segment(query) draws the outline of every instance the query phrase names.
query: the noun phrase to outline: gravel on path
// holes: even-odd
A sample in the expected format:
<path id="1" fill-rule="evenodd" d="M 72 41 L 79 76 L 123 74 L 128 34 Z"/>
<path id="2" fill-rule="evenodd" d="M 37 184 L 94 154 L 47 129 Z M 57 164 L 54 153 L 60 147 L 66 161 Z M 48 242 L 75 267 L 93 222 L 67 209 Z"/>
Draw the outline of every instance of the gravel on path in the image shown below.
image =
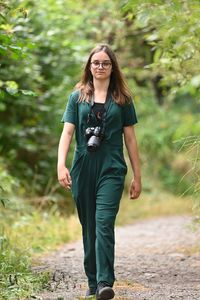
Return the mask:
<path id="1" fill-rule="evenodd" d="M 192 230 L 192 218 L 188 216 L 169 216 L 149 220 L 139 221 L 131 225 L 116 228 L 116 257 L 115 261 L 116 279 L 114 287 L 116 295 L 114 300 L 200 300 L 200 253 L 191 254 L 188 250 L 196 245 L 200 246 L 200 228 L 196 231 Z M 51 274 L 51 279 L 48 284 L 47 289 L 37 296 L 36 299 L 47 300 L 73 300 L 84 299 L 85 290 L 87 289 L 87 282 L 83 268 L 83 250 L 81 240 L 64 246 L 58 251 L 47 257 L 42 258 L 39 265 L 34 270 L 38 272 L 46 270 L 50 270 Z"/>

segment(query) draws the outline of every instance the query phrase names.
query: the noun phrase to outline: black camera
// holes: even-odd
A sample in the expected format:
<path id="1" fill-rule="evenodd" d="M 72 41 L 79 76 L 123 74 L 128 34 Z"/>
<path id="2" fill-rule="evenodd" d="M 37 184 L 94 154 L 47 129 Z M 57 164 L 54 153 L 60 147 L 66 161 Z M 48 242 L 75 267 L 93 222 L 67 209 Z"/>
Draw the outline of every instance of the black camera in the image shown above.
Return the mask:
<path id="1" fill-rule="evenodd" d="M 102 128 L 99 126 L 95 127 L 88 127 L 85 132 L 85 134 L 87 141 L 87 147 L 88 151 L 93 152 L 95 152 L 100 145 L 101 141 L 103 138 L 104 134 Z"/>

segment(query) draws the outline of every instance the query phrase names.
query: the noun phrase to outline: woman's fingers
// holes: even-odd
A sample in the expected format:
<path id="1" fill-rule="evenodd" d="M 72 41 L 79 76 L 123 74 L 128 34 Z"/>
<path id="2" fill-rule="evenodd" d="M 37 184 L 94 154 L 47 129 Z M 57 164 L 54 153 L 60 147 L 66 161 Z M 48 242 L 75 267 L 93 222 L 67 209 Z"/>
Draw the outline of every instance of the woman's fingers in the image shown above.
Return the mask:
<path id="1" fill-rule="evenodd" d="M 72 181 L 71 178 L 69 171 L 66 173 L 66 178 L 69 186 L 71 186 Z"/>
<path id="2" fill-rule="evenodd" d="M 71 184 L 68 179 L 67 177 L 62 181 L 64 182 L 64 186 L 69 189 L 70 189 L 71 185 Z"/>
<path id="3" fill-rule="evenodd" d="M 68 181 L 67 178 L 63 178 L 65 179 L 60 179 L 59 181 L 60 185 L 64 187 L 65 188 L 70 189 L 71 187 L 71 182 Z"/>
<path id="4" fill-rule="evenodd" d="M 60 185 L 64 187 L 65 188 L 70 189 L 71 187 L 72 182 L 70 174 L 67 168 L 64 169 L 64 171 L 63 169 L 61 173 L 60 171 L 61 174 L 59 178 L 59 181 Z"/>
<path id="5" fill-rule="evenodd" d="M 133 181 L 130 188 L 130 199 L 137 199 L 139 196 L 141 192 L 141 185 L 136 183 L 136 182 Z"/>

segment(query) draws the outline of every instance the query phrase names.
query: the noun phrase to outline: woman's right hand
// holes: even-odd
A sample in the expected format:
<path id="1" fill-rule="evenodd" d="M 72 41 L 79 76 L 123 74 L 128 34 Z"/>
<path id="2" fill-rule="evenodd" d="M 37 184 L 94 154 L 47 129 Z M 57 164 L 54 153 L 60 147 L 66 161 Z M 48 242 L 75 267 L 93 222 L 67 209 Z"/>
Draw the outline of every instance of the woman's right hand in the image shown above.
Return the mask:
<path id="1" fill-rule="evenodd" d="M 64 166 L 60 167 L 58 167 L 58 180 L 61 186 L 65 187 L 63 188 L 71 189 L 71 186 L 72 182 L 69 170 Z"/>

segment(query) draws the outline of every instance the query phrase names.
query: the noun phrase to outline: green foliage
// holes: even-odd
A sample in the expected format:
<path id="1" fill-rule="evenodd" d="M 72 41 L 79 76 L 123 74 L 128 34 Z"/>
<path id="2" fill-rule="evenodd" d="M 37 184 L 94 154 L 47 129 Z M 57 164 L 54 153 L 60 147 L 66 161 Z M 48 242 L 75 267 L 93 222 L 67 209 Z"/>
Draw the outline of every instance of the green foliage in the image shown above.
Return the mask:
<path id="1" fill-rule="evenodd" d="M 36 198 L 31 201 L 28 199 L 23 199 L 10 197 L 8 202 L 5 207 L 0 205 L 0 228 L 2 228 L 2 231 L 6 230 L 5 234 L 8 235 L 12 242 L 20 247 L 24 248 L 30 256 L 35 253 L 39 253 L 42 251 L 46 251 L 52 247 L 50 246 L 56 246 L 63 242 L 67 242 L 76 229 L 75 227 L 73 231 L 73 217 L 69 217 L 66 223 L 66 215 L 63 216 L 58 210 L 56 205 L 44 211 L 43 207 L 39 209 L 40 202 L 44 199 Z M 61 221 L 58 224 L 58 219 Z M 66 230 L 66 226 L 68 227 Z"/>
<path id="2" fill-rule="evenodd" d="M 200 131 L 199 114 L 199 94 L 200 80 L 198 68 L 200 60 L 199 26 L 200 8 L 199 1 L 175 0 L 171 1 L 149 0 L 136 0 L 106 1 L 82 0 L 77 2 L 65 0 L 54 1 L 50 0 L 33 1 L 27 0 L 0 1 L 0 173 L 0 274 L 0 286 L 3 299 L 15 299 L 30 296 L 45 283 L 48 275 L 35 276 L 30 267 L 32 256 L 47 251 L 72 238 L 77 230 L 77 222 L 72 216 L 66 222 L 64 210 L 69 214 L 75 211 L 70 195 L 58 186 L 56 172 L 57 149 L 61 128 L 60 120 L 66 105 L 68 97 L 74 86 L 80 79 L 82 68 L 90 50 L 98 43 L 103 42 L 109 43 L 116 52 L 124 73 L 133 92 L 139 121 L 137 133 L 143 172 L 143 191 L 151 195 L 150 205 L 154 205 L 157 214 L 162 212 L 187 211 L 188 204 L 180 210 L 181 202 L 176 206 L 173 196 L 168 208 L 163 208 L 163 202 L 168 200 L 169 194 L 165 197 L 158 195 L 162 189 L 181 195 L 194 194 L 199 197 L 199 135 Z M 26 197 L 20 200 L 11 196 L 17 193 Z M 146 217 L 151 210 L 147 204 L 145 211 Z M 138 208 L 127 218 L 131 219 L 136 218 L 135 212 Z M 72 148 L 67 164 L 70 165 L 72 157 Z M 130 173 L 126 185 L 126 191 L 129 186 Z M 199 210 L 199 200 L 194 209 Z"/>
<path id="3" fill-rule="evenodd" d="M 38 264 L 38 255 L 45 252 L 50 251 L 60 245 L 76 238 L 80 236 L 80 226 L 74 216 L 67 218 L 62 216 L 53 206 L 51 210 L 45 212 L 40 210 L 30 203 L 29 199 L 10 198 L 5 207 L 0 206 L 0 294 L 4 300 L 27 299 L 28 296 L 35 295 L 46 284 L 49 278 L 48 272 L 37 273 L 32 267 L 33 264 Z"/>
<path id="4" fill-rule="evenodd" d="M 145 172 L 151 174 L 153 168 L 155 178 L 162 179 L 161 185 L 172 191 L 177 191 L 177 183 L 184 175 L 186 168 L 175 168 L 177 150 L 173 141 L 189 135 L 199 135 L 199 123 L 197 115 L 199 108 L 197 100 L 199 96 L 199 76 L 197 68 L 199 57 L 198 21 L 199 17 L 199 3 L 194 1 L 175 1 L 166 2 L 153 0 L 147 1 L 102 1 L 98 4 L 92 0 L 75 2 L 63 0 L 59 1 L 24 1 L 14 0 L 1 2 L 0 49 L 3 60 L 1 64 L 0 83 L 0 134 L 2 162 L 8 175 L 12 173 L 12 178 L 18 178 L 18 193 L 27 194 L 31 197 L 38 195 L 42 196 L 53 205 L 62 205 L 59 199 L 64 197 L 65 191 L 60 188 L 57 182 L 56 173 L 57 147 L 61 129 L 60 120 L 66 104 L 68 96 L 76 82 L 80 79 L 81 69 L 90 49 L 98 42 L 107 42 L 116 50 L 124 73 L 128 79 L 133 92 L 140 123 L 138 137 L 141 144 L 141 154 L 144 164 Z M 74 209 L 68 194 L 65 202 L 70 212 Z M 183 192 L 185 184 L 187 189 L 191 181 L 183 180 L 179 191 Z M 182 164 L 187 164 L 185 155 L 182 155 Z M 67 164 L 70 165 L 72 154 L 71 150 Z"/>
<path id="5" fill-rule="evenodd" d="M 192 182 L 188 189 L 193 191 L 195 196 L 196 196 L 197 201 L 195 203 L 194 207 L 195 211 L 199 213 L 200 211 L 200 204 L 199 200 L 200 192 L 200 154 L 199 156 L 200 150 L 200 140 L 199 136 L 195 135 L 191 135 L 181 139 L 176 142 L 179 143 L 180 147 L 180 151 L 184 149 L 185 154 L 186 153 L 188 161 L 189 161 L 191 166 L 189 170 L 184 174 L 184 177 L 188 176 L 192 177 Z M 188 192 L 186 190 L 184 193 Z"/>
<path id="6" fill-rule="evenodd" d="M 148 88 L 140 88 L 133 86 L 135 93 L 135 104 L 138 115 L 139 122 L 135 127 L 140 152 L 142 173 L 143 192 L 151 193 L 155 189 L 159 191 L 163 190 L 183 196 L 192 195 L 198 199 L 198 193 L 195 191 L 199 181 L 198 168 L 196 164 L 196 171 L 193 166 L 193 161 L 199 157 L 198 151 L 190 151 L 185 147 L 181 147 L 184 140 L 190 137 L 196 137 L 196 141 L 194 140 L 194 145 L 198 145 L 198 137 L 200 130 L 199 114 L 198 113 L 196 100 L 192 96 L 186 95 L 184 99 L 182 96 L 176 98 L 174 101 L 166 102 L 161 106 L 156 103 L 153 91 Z M 127 179 L 125 187 L 127 192 L 128 191 L 132 173 Z"/>
<path id="7" fill-rule="evenodd" d="M 129 30 L 134 35 L 141 35 L 144 43 L 149 46 L 152 53 L 151 57 L 151 61 L 147 63 L 145 67 L 149 72 L 150 77 L 158 75 L 163 79 L 160 82 L 161 87 L 170 87 L 172 98 L 179 90 L 181 91 L 188 92 L 195 94 L 199 97 L 199 91 L 200 83 L 198 66 L 200 62 L 200 42 L 198 38 L 199 34 L 200 2 L 195 0 L 189 1 L 182 0 L 164 1 L 157 1 L 153 0 L 145 1 L 141 1 L 129 0 L 122 4 L 122 10 L 126 17 L 129 25 Z"/>
<path id="8" fill-rule="evenodd" d="M 0 159 L 0 204 L 6 207 L 9 202 L 9 196 L 15 191 L 16 191 L 19 186 L 19 184 L 18 180 L 10 175 L 5 164 L 2 159 L 1 157 Z"/>
<path id="9" fill-rule="evenodd" d="M 188 159 L 188 152 L 179 145 L 180 151 L 174 142 L 178 139 L 186 139 L 191 136 L 196 136 L 194 143 L 198 144 L 198 137 L 200 132 L 199 117 L 200 110 L 199 95 L 199 75 L 198 66 L 200 58 L 199 28 L 200 6 L 199 1 L 186 1 L 182 0 L 164 1 L 151 0 L 145 1 L 129 0 L 127 1 L 121 1 L 121 12 L 125 22 L 126 30 L 123 31 L 120 43 L 121 47 L 125 46 L 129 50 L 123 53 L 123 59 L 128 62 L 133 68 L 126 69 L 127 78 L 133 78 L 140 89 L 139 93 L 136 88 L 136 99 L 142 99 L 138 104 L 139 110 L 142 109 L 141 116 L 145 118 L 143 120 L 144 129 L 138 130 L 141 144 L 144 165 L 149 165 L 153 176 L 157 177 L 161 179 L 160 183 L 165 189 L 184 194 L 193 193 L 198 197 L 197 188 L 199 185 L 199 167 L 194 167 L 192 161 L 197 161 L 200 153 L 188 150 L 190 154 Z M 149 100 L 144 103 L 142 91 L 144 87 L 148 89 L 151 99 L 156 99 L 158 104 L 162 106 L 160 110 L 151 100 L 148 108 Z M 145 171 L 145 175 L 148 168 L 144 167 Z M 154 90 L 154 95 L 150 92 Z M 148 113 L 143 115 L 143 111 Z M 144 146 L 146 140 L 146 149 Z"/>
<path id="10" fill-rule="evenodd" d="M 34 274 L 31 269 L 30 258 L 26 249 L 22 249 L 16 246 L 15 243 L 11 243 L 8 237 L 1 232 L 0 239 L 0 292 L 2 299 L 8 300 L 15 299 L 24 299 L 45 286 L 49 278 L 48 273 Z"/>
<path id="11" fill-rule="evenodd" d="M 22 1 L 11 0 L 3 5 L 1 33 L 4 61 L 1 66 L 0 83 L 1 90 L 0 97 L 0 116 L 1 120 L 0 127 L 1 153 L 6 161 L 9 170 L 14 176 L 18 176 L 21 180 L 21 190 L 29 191 L 30 195 L 39 193 L 44 195 L 44 191 L 49 194 L 47 186 L 56 181 L 56 166 L 57 148 L 60 131 L 60 120 L 65 108 L 68 96 L 76 82 L 80 79 L 81 66 L 89 50 L 94 46 L 94 42 L 111 40 L 113 37 L 112 33 L 114 29 L 119 32 L 121 24 L 117 19 L 110 16 L 116 16 L 115 4 L 103 0 L 104 4 L 94 8 L 94 1 L 88 1 L 88 9 L 85 8 L 85 1 L 80 1 L 78 5 L 71 1 Z M 55 184 L 53 190 L 57 189 L 59 185 Z"/>

